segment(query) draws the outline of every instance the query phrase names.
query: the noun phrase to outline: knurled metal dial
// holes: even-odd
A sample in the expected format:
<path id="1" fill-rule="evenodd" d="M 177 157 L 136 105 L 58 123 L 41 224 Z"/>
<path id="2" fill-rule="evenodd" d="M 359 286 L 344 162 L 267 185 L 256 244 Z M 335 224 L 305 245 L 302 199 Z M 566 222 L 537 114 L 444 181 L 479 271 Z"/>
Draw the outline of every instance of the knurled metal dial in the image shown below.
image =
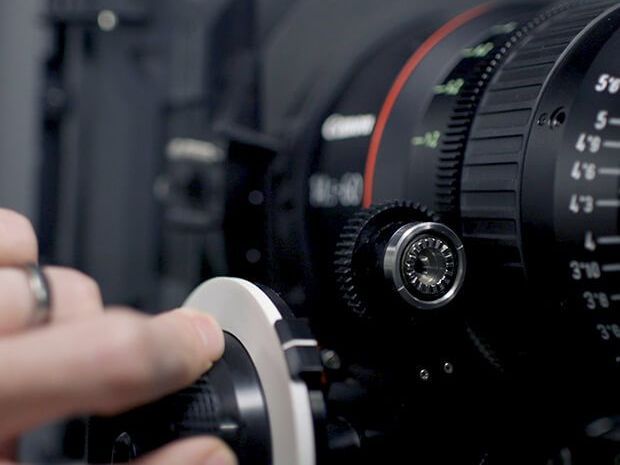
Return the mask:
<path id="1" fill-rule="evenodd" d="M 406 202 L 391 202 L 362 210 L 352 217 L 344 227 L 336 250 L 335 271 L 336 279 L 341 297 L 347 308 L 354 314 L 361 317 L 369 317 L 369 290 L 364 284 L 364 279 L 360 270 L 365 267 L 356 252 L 366 243 L 372 240 L 375 233 L 390 225 L 399 227 L 411 222 L 420 221 L 438 221 L 437 216 L 422 205 Z"/>
<path id="2" fill-rule="evenodd" d="M 410 245 L 405 253 L 403 265 L 406 282 L 405 286 L 413 288 L 417 292 L 430 297 L 442 295 L 453 285 L 456 274 L 456 257 L 450 245 L 440 237 L 428 235 L 418 239 Z"/>
<path id="3" fill-rule="evenodd" d="M 371 308 L 384 306 L 391 296 L 402 297 L 399 301 L 417 309 L 434 309 L 445 305 L 455 297 L 463 282 L 465 262 L 464 248 L 458 236 L 447 227 L 437 222 L 437 217 L 423 206 L 402 202 L 392 202 L 362 211 L 353 217 L 344 229 L 336 253 L 335 270 L 341 296 L 349 309 L 358 316 L 367 317 L 371 315 Z"/>

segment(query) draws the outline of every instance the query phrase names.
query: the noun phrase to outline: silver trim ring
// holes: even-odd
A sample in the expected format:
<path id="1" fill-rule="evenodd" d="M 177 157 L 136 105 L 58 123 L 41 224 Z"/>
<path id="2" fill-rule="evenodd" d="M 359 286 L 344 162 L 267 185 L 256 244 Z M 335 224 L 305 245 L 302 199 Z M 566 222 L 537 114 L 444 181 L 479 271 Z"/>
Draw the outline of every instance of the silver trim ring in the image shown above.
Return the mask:
<path id="1" fill-rule="evenodd" d="M 421 310 L 430 310 L 445 306 L 456 297 L 464 282 L 466 269 L 466 257 L 463 244 L 459 237 L 448 227 L 439 223 L 426 222 L 407 224 L 394 233 L 387 246 L 383 262 L 384 274 L 387 280 L 391 282 L 400 296 L 409 304 Z M 439 298 L 432 301 L 428 301 L 417 298 L 407 287 L 403 275 L 402 265 L 405 253 L 410 245 L 418 238 L 424 234 L 435 235 L 445 240 L 453 247 L 457 263 L 456 275 L 450 289 Z"/>
<path id="2" fill-rule="evenodd" d="M 51 318 L 52 298 L 49 282 L 42 268 L 36 264 L 29 264 L 23 267 L 28 277 L 28 282 L 33 298 L 33 305 L 31 315 L 28 324 L 31 326 L 39 326 L 49 322 Z"/>

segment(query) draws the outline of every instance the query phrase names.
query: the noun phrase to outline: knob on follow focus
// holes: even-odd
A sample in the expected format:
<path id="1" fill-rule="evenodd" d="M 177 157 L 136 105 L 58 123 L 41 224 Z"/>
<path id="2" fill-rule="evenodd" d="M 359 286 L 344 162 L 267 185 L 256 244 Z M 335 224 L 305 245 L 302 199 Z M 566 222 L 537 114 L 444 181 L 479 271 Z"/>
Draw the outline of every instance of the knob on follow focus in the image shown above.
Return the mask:
<path id="1" fill-rule="evenodd" d="M 364 210 L 351 219 L 344 229 L 337 251 L 336 272 L 340 291 L 348 307 L 358 315 L 369 316 L 372 307 L 384 301 L 388 294 L 397 295 L 409 306 L 421 310 L 430 310 L 444 307 L 458 295 L 465 279 L 466 261 L 464 246 L 459 237 L 448 227 L 438 222 L 437 217 L 427 209 L 419 205 L 399 202 L 394 202 Z"/>

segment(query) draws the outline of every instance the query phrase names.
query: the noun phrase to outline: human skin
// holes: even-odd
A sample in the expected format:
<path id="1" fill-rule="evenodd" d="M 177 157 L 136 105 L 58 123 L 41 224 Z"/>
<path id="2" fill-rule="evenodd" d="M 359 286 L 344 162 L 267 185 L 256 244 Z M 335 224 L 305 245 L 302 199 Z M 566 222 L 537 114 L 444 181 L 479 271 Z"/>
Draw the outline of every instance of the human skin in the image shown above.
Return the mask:
<path id="1" fill-rule="evenodd" d="M 44 269 L 52 292 L 51 318 L 48 324 L 37 327 L 31 325 L 34 301 L 23 266 L 38 262 L 38 242 L 32 226 L 26 218 L 12 211 L 0 209 L 0 413 L 0 465 L 15 465 L 16 437 L 38 426 L 63 417 L 79 415 L 114 415 L 160 398 L 192 383 L 211 367 L 222 355 L 224 348 L 223 333 L 216 321 L 207 314 L 189 309 L 179 309 L 152 318 L 129 309 L 104 308 L 98 286 L 91 278 L 77 271 L 65 268 L 51 267 Z M 237 463 L 233 454 L 221 441 L 206 436 L 177 442 L 137 461 L 136 465 L 167 465 L 174 463 L 189 465 L 233 465 Z"/>

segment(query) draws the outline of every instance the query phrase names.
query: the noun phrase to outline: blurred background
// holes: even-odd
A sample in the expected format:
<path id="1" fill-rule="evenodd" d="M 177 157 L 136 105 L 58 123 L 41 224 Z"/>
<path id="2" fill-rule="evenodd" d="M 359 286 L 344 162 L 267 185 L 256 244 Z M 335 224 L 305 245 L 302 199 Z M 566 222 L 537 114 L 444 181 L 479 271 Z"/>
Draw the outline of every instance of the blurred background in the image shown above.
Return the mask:
<path id="1" fill-rule="evenodd" d="M 42 154 L 41 135 L 41 101 L 44 72 L 43 61 L 50 52 L 50 32 L 46 26 L 44 16 L 47 5 L 44 0 L 19 0 L 0 2 L 0 154 L 0 204 L 4 207 L 14 208 L 36 221 L 38 200 L 37 196 L 38 186 L 37 176 Z"/>
<path id="2" fill-rule="evenodd" d="M 380 44 L 439 6 L 425 3 L 412 8 L 411 0 L 93 0 L 3 0 L 0 9 L 0 206 L 16 209 L 31 218 L 39 233 L 42 262 L 74 267 L 91 275 L 99 282 L 106 302 L 155 311 L 179 305 L 196 285 L 209 276 L 229 274 L 259 280 L 271 273 L 265 227 L 247 235 L 247 225 L 265 222 L 264 199 L 251 195 L 269 191 L 263 176 L 273 157 L 312 116 L 318 121 L 333 104 L 340 91 Z M 439 3 L 446 18 L 475 0 Z M 296 284 L 285 297 L 292 303 L 304 301 L 303 291 Z M 431 32 L 434 24 L 419 21 L 413 31 L 422 37 Z M 342 28 L 342 17 L 349 19 L 351 27 Z M 391 69 L 381 78 L 391 83 Z"/>
<path id="3" fill-rule="evenodd" d="M 292 0 L 11 0 L 0 2 L 0 205 L 26 214 L 39 229 L 42 261 L 80 268 L 99 281 L 107 303 L 132 305 L 152 311 L 179 304 L 202 277 L 225 272 L 221 231 L 223 204 L 221 166 L 226 152 L 214 129 L 215 124 L 253 119 L 256 69 L 254 54 L 258 44 L 269 35 L 272 27 L 292 4 Z"/>

